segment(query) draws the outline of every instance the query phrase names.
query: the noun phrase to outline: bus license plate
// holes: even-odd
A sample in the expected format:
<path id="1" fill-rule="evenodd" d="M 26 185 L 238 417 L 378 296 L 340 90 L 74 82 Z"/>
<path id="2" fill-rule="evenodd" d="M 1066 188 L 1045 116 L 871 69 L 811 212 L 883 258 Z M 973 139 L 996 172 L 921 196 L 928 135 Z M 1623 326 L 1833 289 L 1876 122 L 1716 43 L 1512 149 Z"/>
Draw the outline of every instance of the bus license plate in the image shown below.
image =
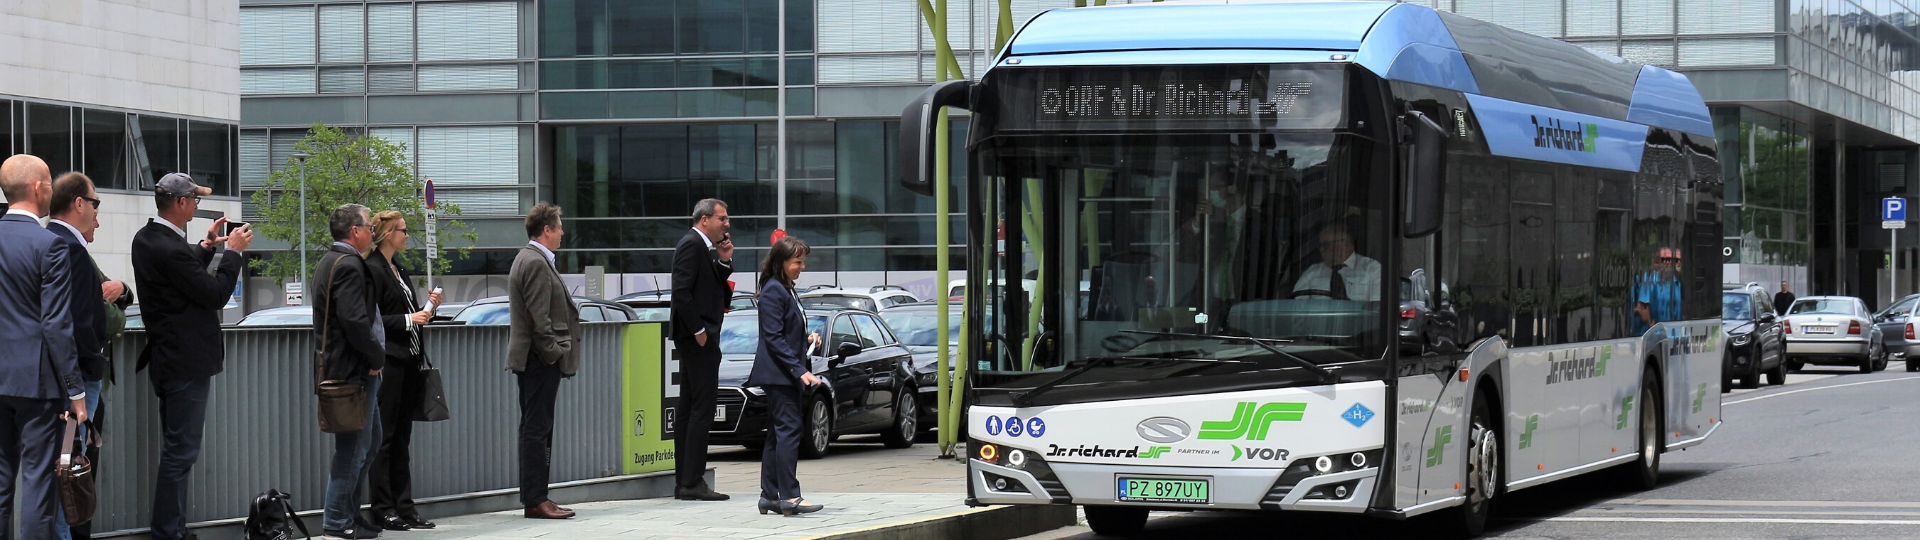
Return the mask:
<path id="1" fill-rule="evenodd" d="M 1117 500 L 1125 502 L 1149 502 L 1205 504 L 1210 503 L 1210 481 L 1206 479 L 1178 479 L 1118 477 Z"/>

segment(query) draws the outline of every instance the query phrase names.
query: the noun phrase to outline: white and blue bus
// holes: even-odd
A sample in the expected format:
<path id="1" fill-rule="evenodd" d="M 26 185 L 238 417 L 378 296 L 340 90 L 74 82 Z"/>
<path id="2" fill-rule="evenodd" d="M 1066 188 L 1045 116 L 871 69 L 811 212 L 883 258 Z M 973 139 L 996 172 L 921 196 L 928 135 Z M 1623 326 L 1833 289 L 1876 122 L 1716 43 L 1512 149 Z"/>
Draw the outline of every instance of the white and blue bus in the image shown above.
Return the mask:
<path id="1" fill-rule="evenodd" d="M 1410 3 L 1154 3 L 1047 11 L 1026 23 L 978 81 L 943 82 L 923 93 L 902 115 L 899 181 L 929 194 L 936 109 L 970 110 L 965 182 L 955 184 L 968 209 L 967 294 L 969 504 L 1081 504 L 1092 527 L 1102 534 L 1138 531 L 1150 510 L 1190 509 L 1343 512 L 1399 519 L 1445 510 L 1464 535 L 1480 534 L 1494 499 L 1555 480 L 1602 470 L 1641 490 L 1656 485 L 1661 454 L 1703 442 L 1719 424 L 1722 170 L 1708 109 L 1691 83 L 1681 75 Z"/>

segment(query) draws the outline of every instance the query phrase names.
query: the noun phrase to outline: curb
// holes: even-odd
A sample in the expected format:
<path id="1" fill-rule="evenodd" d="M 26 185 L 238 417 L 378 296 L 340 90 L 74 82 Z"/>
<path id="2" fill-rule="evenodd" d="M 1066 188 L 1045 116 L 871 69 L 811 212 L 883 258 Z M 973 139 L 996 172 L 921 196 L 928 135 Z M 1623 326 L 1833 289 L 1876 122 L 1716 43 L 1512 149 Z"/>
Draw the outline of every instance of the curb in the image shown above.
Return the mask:
<path id="1" fill-rule="evenodd" d="M 1074 525 L 1078 519 L 1074 505 L 1007 505 L 993 507 L 973 508 L 935 517 L 915 519 L 805 537 L 800 540 L 943 540 L 956 539 L 979 540 L 1004 540 L 1027 536 Z"/>

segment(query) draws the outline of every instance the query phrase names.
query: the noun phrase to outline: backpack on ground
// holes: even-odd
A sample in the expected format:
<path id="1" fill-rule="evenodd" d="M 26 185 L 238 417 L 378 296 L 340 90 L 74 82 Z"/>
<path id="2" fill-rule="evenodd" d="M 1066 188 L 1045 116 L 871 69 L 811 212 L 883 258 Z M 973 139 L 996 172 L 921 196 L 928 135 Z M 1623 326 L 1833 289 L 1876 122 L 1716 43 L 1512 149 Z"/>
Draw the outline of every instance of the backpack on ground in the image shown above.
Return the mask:
<path id="1" fill-rule="evenodd" d="M 250 505 L 248 516 L 244 523 L 243 540 L 290 540 L 294 538 L 308 538 L 312 536 L 302 521 L 294 515 L 290 501 L 291 495 L 281 492 L 276 489 L 272 489 L 256 496 Z M 289 524 L 299 529 L 301 536 L 295 537 Z"/>

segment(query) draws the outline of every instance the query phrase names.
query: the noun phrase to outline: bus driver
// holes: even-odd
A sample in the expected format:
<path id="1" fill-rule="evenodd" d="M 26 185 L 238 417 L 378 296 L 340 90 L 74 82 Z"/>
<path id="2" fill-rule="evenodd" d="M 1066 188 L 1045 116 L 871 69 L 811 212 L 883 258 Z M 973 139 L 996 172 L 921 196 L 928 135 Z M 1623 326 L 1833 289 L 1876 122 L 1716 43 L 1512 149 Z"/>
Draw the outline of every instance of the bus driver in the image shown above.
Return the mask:
<path id="1" fill-rule="evenodd" d="M 1294 288 L 1294 297 L 1308 297 L 1319 296 L 1342 300 L 1379 301 L 1381 266 L 1378 261 L 1355 253 L 1351 236 L 1343 223 L 1335 222 L 1321 228 L 1319 250 L 1323 260 L 1308 267 L 1301 275 Z"/>

